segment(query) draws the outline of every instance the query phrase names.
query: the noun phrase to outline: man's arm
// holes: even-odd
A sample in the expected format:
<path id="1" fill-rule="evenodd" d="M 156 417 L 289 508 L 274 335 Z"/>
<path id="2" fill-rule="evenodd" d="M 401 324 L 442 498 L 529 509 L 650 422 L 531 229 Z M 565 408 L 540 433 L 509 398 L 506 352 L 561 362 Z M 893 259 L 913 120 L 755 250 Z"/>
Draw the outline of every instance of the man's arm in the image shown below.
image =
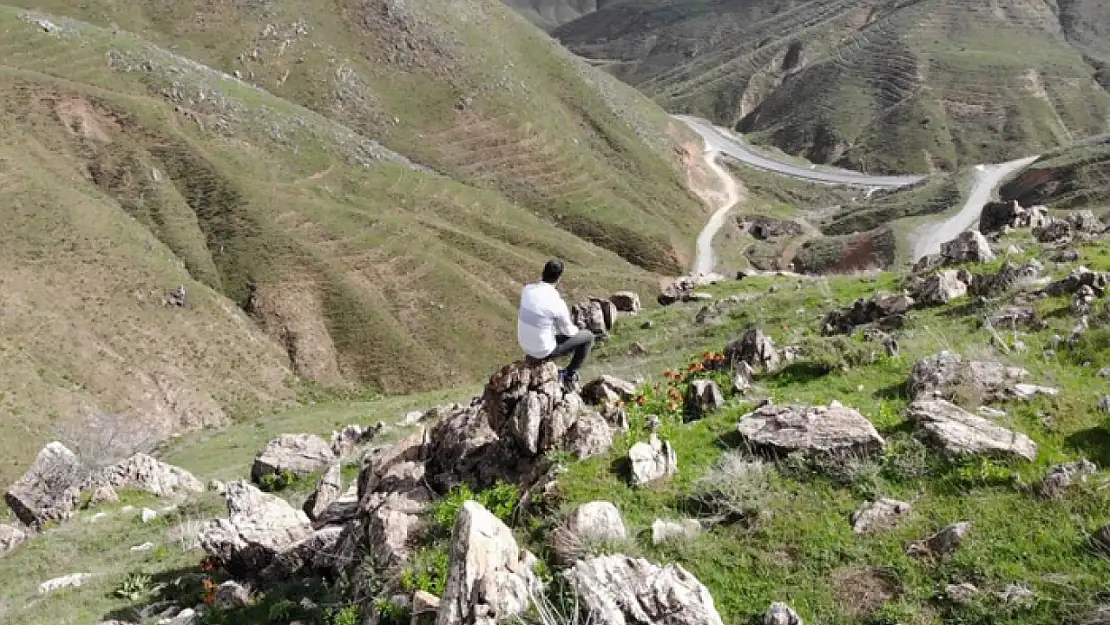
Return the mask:
<path id="1" fill-rule="evenodd" d="M 579 330 L 572 321 L 569 310 L 564 300 L 558 296 L 557 301 L 554 305 L 554 323 L 556 334 L 567 336 L 574 336 L 578 334 Z"/>

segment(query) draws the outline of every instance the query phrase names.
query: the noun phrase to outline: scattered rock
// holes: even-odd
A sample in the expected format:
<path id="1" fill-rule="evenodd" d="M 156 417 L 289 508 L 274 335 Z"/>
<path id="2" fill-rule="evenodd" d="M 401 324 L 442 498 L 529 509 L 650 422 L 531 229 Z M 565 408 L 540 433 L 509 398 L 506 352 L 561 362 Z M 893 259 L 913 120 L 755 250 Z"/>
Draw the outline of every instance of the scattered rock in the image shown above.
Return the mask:
<path id="1" fill-rule="evenodd" d="M 140 514 L 140 518 L 141 522 L 145 524 L 150 522 L 154 520 L 158 517 L 158 513 L 150 508 L 144 508 Z"/>
<path id="2" fill-rule="evenodd" d="M 972 229 L 961 233 L 954 239 L 941 245 L 941 253 L 947 264 L 978 263 L 992 262 L 995 257 L 985 236 L 979 232 Z"/>
<path id="3" fill-rule="evenodd" d="M 804 621 L 801 618 L 791 607 L 784 603 L 776 602 L 770 606 L 764 616 L 763 625 L 804 625 Z"/>
<path id="4" fill-rule="evenodd" d="M 1107 293 L 1107 289 L 1110 284 L 1110 273 L 1096 273 L 1085 267 L 1081 266 L 1071 271 L 1067 276 L 1046 286 L 1044 292 L 1049 296 L 1072 295 L 1085 286 L 1091 287 L 1097 297 L 1104 297 Z"/>
<path id="5" fill-rule="evenodd" d="M 346 491 L 333 501 L 322 511 L 312 518 L 315 528 L 331 525 L 341 526 L 356 518 L 359 511 L 359 500 L 357 482 L 351 484 Z"/>
<path id="6" fill-rule="evenodd" d="M 179 285 L 168 293 L 165 299 L 165 303 L 167 306 L 180 307 L 185 307 L 187 303 L 187 293 L 185 285 Z"/>
<path id="7" fill-rule="evenodd" d="M 634 384 L 609 375 L 603 375 L 584 386 L 581 392 L 582 397 L 590 404 L 597 405 L 631 400 L 636 394 L 637 388 Z"/>
<path id="8" fill-rule="evenodd" d="M 140 553 L 150 551 L 155 548 L 155 544 L 149 541 L 139 545 L 130 547 L 130 552 L 135 553 Z"/>
<path id="9" fill-rule="evenodd" d="M 197 625 L 200 621 L 200 616 L 193 608 L 186 608 L 178 612 L 173 618 L 165 618 L 158 621 L 158 625 Z"/>
<path id="10" fill-rule="evenodd" d="M 615 307 L 617 311 L 635 315 L 639 313 L 641 309 L 641 302 L 638 294 L 628 291 L 624 291 L 613 294 L 609 299 Z"/>
<path id="11" fill-rule="evenodd" d="M 14 549 L 26 541 L 27 537 L 26 532 L 22 529 L 13 525 L 0 523 L 0 555 L 8 552 Z"/>
<path id="12" fill-rule="evenodd" d="M 1030 605 L 1035 603 L 1035 594 L 1029 589 L 1022 586 L 1012 584 L 1007 586 L 1004 590 L 997 593 L 998 599 L 1004 603 L 1014 605 Z"/>
<path id="13" fill-rule="evenodd" d="M 226 483 L 222 481 L 213 479 L 208 482 L 207 487 L 208 492 L 214 492 L 223 496 L 226 492 Z"/>
<path id="14" fill-rule="evenodd" d="M 921 305 L 930 306 L 939 306 L 945 304 L 954 299 L 967 295 L 972 279 L 971 274 L 965 270 L 943 270 L 914 280 L 910 288 L 910 292 L 914 301 Z"/>
<path id="15" fill-rule="evenodd" d="M 656 434 L 652 433 L 647 443 L 643 442 L 636 443 L 629 451 L 629 458 L 631 465 L 631 479 L 633 486 L 642 486 L 677 473 L 677 454 L 669 441 L 662 441 Z"/>
<path id="16" fill-rule="evenodd" d="M 741 222 L 741 227 L 751 236 L 759 240 L 765 240 L 788 236 L 797 236 L 805 233 L 802 225 L 794 221 L 781 220 L 759 216 L 747 216 Z"/>
<path id="17" fill-rule="evenodd" d="M 1067 221 L 1072 228 L 1077 232 L 1088 234 L 1100 234 L 1105 231 L 1106 227 L 1090 210 L 1082 210 L 1069 213 L 1067 217 Z"/>
<path id="18" fill-rule="evenodd" d="M 87 508 L 93 508 L 106 503 L 114 503 L 119 501 L 119 496 L 113 487 L 107 484 L 103 484 L 95 488 L 87 504 Z"/>
<path id="19" fill-rule="evenodd" d="M 124 488 L 141 490 L 162 497 L 167 497 L 183 492 L 203 492 L 205 488 L 204 484 L 188 471 L 159 461 L 148 455 L 139 453 L 101 471 L 93 478 L 96 482 L 108 485 L 117 489 Z"/>
<path id="20" fill-rule="evenodd" d="M 692 539 L 697 537 L 702 531 L 702 526 L 697 520 L 687 519 L 679 522 L 660 519 L 656 519 L 651 527 L 653 545 Z"/>
<path id="21" fill-rule="evenodd" d="M 1106 414 L 1110 414 L 1110 396 L 1104 395 L 1100 399 L 1098 405 L 1098 409 L 1100 413 Z"/>
<path id="22" fill-rule="evenodd" d="M 875 323 L 882 327 L 893 328 L 904 326 L 904 314 L 915 305 L 915 300 L 905 293 L 896 295 L 877 295 L 867 300 L 859 299 L 849 307 L 832 311 L 826 315 L 822 323 L 822 333 L 826 335 L 850 334 L 860 327 Z"/>
<path id="23" fill-rule="evenodd" d="M 337 456 L 332 449 L 331 445 L 318 436 L 307 434 L 285 434 L 270 441 L 255 459 L 251 474 L 252 481 L 259 484 L 266 475 L 281 475 L 287 471 L 298 477 L 304 477 L 325 468 L 337 460 Z"/>
<path id="24" fill-rule="evenodd" d="M 52 579 L 41 583 L 39 587 L 39 594 L 48 594 L 67 589 L 78 588 L 82 586 L 91 579 L 92 575 L 88 573 L 76 573 Z"/>
<path id="25" fill-rule="evenodd" d="M 724 396 L 718 385 L 713 380 L 699 379 L 693 381 L 689 384 L 685 398 L 685 420 L 698 420 L 724 407 Z"/>
<path id="26" fill-rule="evenodd" d="M 920 541 L 912 543 L 907 547 L 907 552 L 910 556 L 933 558 L 944 558 L 955 552 L 972 528 L 972 524 L 968 522 L 960 522 L 946 527 L 935 534 Z"/>
<path id="27" fill-rule="evenodd" d="M 952 352 L 944 351 L 916 362 L 911 371 L 909 381 L 909 392 L 911 399 L 930 399 L 937 398 L 950 400 L 963 399 L 981 403 L 1014 397 L 1017 393 L 1014 387 L 1030 374 L 1022 368 L 1004 366 L 1000 363 L 987 361 L 964 361 L 960 355 Z"/>
<path id="28" fill-rule="evenodd" d="M 431 625 L 435 623 L 440 604 L 439 598 L 425 591 L 419 590 L 414 593 L 411 602 L 412 606 L 411 611 L 411 625 Z"/>
<path id="29" fill-rule="evenodd" d="M 881 532 L 892 529 L 906 517 L 912 510 L 911 505 L 905 502 L 889 499 L 880 499 L 862 507 L 853 514 L 851 520 L 854 532 L 858 534 Z"/>
<path id="30" fill-rule="evenodd" d="M 1060 263 L 1069 263 L 1078 262 L 1080 259 L 1080 253 L 1078 249 L 1072 248 L 1066 249 L 1058 252 L 1051 257 L 1052 261 Z"/>
<path id="31" fill-rule="evenodd" d="M 38 528 L 50 521 L 63 521 L 71 518 L 80 497 L 81 487 L 90 474 L 74 453 L 58 442 L 52 442 L 41 450 L 30 468 L 5 494 L 5 501 L 18 519 L 29 527 Z"/>
<path id="32" fill-rule="evenodd" d="M 332 503 L 338 499 L 342 491 L 341 465 L 336 463 L 329 468 L 319 480 L 314 491 L 304 503 L 303 509 L 307 516 L 314 521 L 320 518 Z"/>
<path id="33" fill-rule="evenodd" d="M 1079 315 L 1084 315 L 1088 314 L 1092 311 L 1096 298 L 1095 292 L 1091 286 L 1087 285 L 1082 285 L 1073 296 L 1070 307 L 1073 313 Z"/>
<path id="34" fill-rule="evenodd" d="M 675 564 L 660 567 L 644 559 L 635 559 L 622 555 L 611 555 L 580 560 L 564 574 L 580 600 L 582 609 L 587 621 L 596 625 L 632 625 L 654 623 L 673 625 L 723 625 L 710 593 L 698 580 L 679 565 Z"/>
<path id="35" fill-rule="evenodd" d="M 642 343 L 638 342 L 634 342 L 630 344 L 628 352 L 630 356 L 646 356 L 649 354 L 648 350 L 644 347 Z"/>
<path id="36" fill-rule="evenodd" d="M 579 329 L 589 329 L 596 337 L 607 339 L 612 329 L 616 316 L 616 306 L 608 300 L 592 298 L 572 306 L 570 313 L 573 322 Z"/>
<path id="37" fill-rule="evenodd" d="M 552 537 L 553 549 L 560 561 L 569 563 L 586 553 L 592 544 L 599 543 L 622 541 L 629 537 L 619 510 L 611 502 L 597 501 L 584 504 L 572 511 L 563 525 L 555 531 Z"/>
<path id="38" fill-rule="evenodd" d="M 1072 238 L 1072 225 L 1066 220 L 1050 217 L 1040 226 L 1033 228 L 1033 235 L 1036 240 L 1041 243 L 1056 243 L 1068 241 Z"/>
<path id="39" fill-rule="evenodd" d="M 741 417 L 738 426 L 739 433 L 747 443 L 783 455 L 798 452 L 810 457 L 851 455 L 856 456 L 869 456 L 885 449 L 885 442 L 870 422 L 857 411 L 846 407 L 790 405 L 781 406 L 767 405 Z"/>
<path id="40" fill-rule="evenodd" d="M 228 571 L 237 576 L 247 576 L 261 572 L 282 553 L 311 537 L 313 533 L 308 517 L 280 497 L 264 493 L 241 479 L 227 484 L 227 503 L 230 517 L 211 520 L 200 532 L 199 540 L 204 551 L 218 560 Z"/>
<path id="41" fill-rule="evenodd" d="M 350 457 L 356 449 L 373 441 L 381 429 L 381 425 L 365 428 L 359 425 L 347 425 L 342 430 L 332 433 L 331 449 L 334 455 L 340 458 Z"/>
<path id="42" fill-rule="evenodd" d="M 971 583 L 964 582 L 959 584 L 950 584 L 945 587 L 945 596 L 948 601 L 958 605 L 965 605 L 971 603 L 979 594 L 979 589 Z"/>
<path id="43" fill-rule="evenodd" d="M 535 557 L 519 548 L 510 529 L 477 502 L 467 501 L 463 505 L 452 535 L 450 551 L 450 567 L 437 618 L 438 625 L 490 625 L 524 612 L 530 605 L 532 595 L 539 590 L 540 583 L 533 572 Z"/>
<path id="44" fill-rule="evenodd" d="M 979 228 L 982 233 L 989 234 L 1000 232 L 1007 227 L 1011 229 L 1041 227 L 1048 218 L 1045 207 L 1037 206 L 1030 208 L 1023 208 L 1017 201 L 1011 202 L 990 202 L 984 205 L 980 218 Z"/>
<path id="45" fill-rule="evenodd" d="M 228 580 L 223 583 L 217 588 L 215 598 L 215 607 L 220 610 L 232 610 L 248 606 L 250 603 L 250 591 L 244 586 L 233 580 Z"/>
<path id="46" fill-rule="evenodd" d="M 734 367 L 741 362 L 747 363 L 750 367 L 770 371 L 779 368 L 780 356 L 773 340 L 761 330 L 757 328 L 748 328 L 741 338 L 726 345 L 724 354 Z"/>
<path id="47" fill-rule="evenodd" d="M 1012 431 L 981 417 L 976 416 L 945 400 L 917 400 L 909 406 L 908 419 L 914 423 L 924 439 L 940 448 L 944 453 L 954 456 L 967 455 L 1012 456 L 1032 461 L 1036 458 L 1037 450 L 1036 444 L 1024 434 Z"/>
<path id="48" fill-rule="evenodd" d="M 1035 308 L 1028 306 L 1009 306 L 1001 309 L 989 317 L 988 322 L 991 327 L 1013 331 L 1021 327 L 1034 331 L 1039 331 L 1047 328 L 1048 324 L 1040 317 Z"/>
<path id="49" fill-rule="evenodd" d="M 1043 265 L 1036 260 L 1032 260 L 1022 265 L 1006 260 L 997 272 L 992 274 L 983 273 L 972 275 L 968 290 L 971 295 L 980 298 L 991 298 L 1000 296 L 1014 288 L 1033 283 L 1044 270 Z"/>

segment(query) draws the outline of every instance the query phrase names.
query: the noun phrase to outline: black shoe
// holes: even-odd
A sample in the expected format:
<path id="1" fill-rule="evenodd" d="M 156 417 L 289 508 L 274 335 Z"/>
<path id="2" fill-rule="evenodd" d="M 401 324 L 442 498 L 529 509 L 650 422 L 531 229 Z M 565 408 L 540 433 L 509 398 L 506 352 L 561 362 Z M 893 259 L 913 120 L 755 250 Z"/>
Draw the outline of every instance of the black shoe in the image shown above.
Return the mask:
<path id="1" fill-rule="evenodd" d="M 565 370 L 560 370 L 559 374 L 560 380 L 565 390 L 569 392 L 577 390 L 579 382 L 579 376 L 577 372 L 569 372 Z"/>

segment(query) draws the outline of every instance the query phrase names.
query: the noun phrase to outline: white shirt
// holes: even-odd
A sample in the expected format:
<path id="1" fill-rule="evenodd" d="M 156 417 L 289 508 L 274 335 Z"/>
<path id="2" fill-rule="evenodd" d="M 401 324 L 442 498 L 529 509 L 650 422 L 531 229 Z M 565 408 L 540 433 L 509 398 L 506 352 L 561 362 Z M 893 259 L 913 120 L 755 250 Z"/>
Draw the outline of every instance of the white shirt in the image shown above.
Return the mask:
<path id="1" fill-rule="evenodd" d="M 545 358 L 556 348 L 556 335 L 575 336 L 579 331 L 573 323 L 567 306 L 553 284 L 538 282 L 525 286 L 522 292 L 518 317 L 518 342 L 525 353 L 535 358 Z"/>

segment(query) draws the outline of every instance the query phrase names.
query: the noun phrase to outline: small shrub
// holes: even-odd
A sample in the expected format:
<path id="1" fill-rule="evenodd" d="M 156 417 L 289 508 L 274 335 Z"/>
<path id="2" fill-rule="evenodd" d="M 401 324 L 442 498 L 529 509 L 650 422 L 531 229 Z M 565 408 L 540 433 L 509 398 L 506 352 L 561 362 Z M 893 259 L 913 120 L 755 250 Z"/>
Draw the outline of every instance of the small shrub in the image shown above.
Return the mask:
<path id="1" fill-rule="evenodd" d="M 799 346 L 803 354 L 806 364 L 826 372 L 845 371 L 874 363 L 885 353 L 880 344 L 862 342 L 849 337 L 839 335 L 828 337 L 822 337 L 810 336 L 803 339 Z"/>
<path id="2" fill-rule="evenodd" d="M 152 578 L 147 574 L 140 572 L 133 572 L 128 574 L 116 589 L 113 594 L 118 597 L 126 599 L 132 602 L 138 601 L 147 595 L 151 590 Z"/>
<path id="3" fill-rule="evenodd" d="M 821 474 L 826 476 L 842 487 L 850 488 L 856 496 L 867 499 L 879 498 L 887 486 L 882 476 L 882 468 L 879 463 L 868 458 L 853 456 L 846 457 L 822 458 L 814 460 L 812 464 L 814 470 Z"/>
<path id="4" fill-rule="evenodd" d="M 287 470 L 280 473 L 276 473 L 264 475 L 260 481 L 260 489 L 265 492 L 274 493 L 282 491 L 291 487 L 296 484 L 299 480 L 298 476 L 291 471 Z"/>
<path id="5" fill-rule="evenodd" d="M 770 479 L 773 469 L 762 461 L 748 459 L 736 452 L 728 452 L 704 476 L 697 481 L 692 499 L 697 506 L 710 515 L 722 517 L 726 521 L 733 522 L 750 519 L 768 506 L 772 497 Z"/>
<path id="6" fill-rule="evenodd" d="M 470 499 L 480 504 L 502 521 L 509 522 L 515 513 L 520 497 L 519 489 L 515 485 L 498 482 L 495 486 L 479 493 L 473 493 L 467 485 L 463 484 L 450 491 L 447 495 L 433 506 L 431 513 L 433 524 L 443 533 L 451 533 L 464 503 Z"/>
<path id="7" fill-rule="evenodd" d="M 882 460 L 883 475 L 888 479 L 897 482 L 907 482 L 925 477 L 929 472 L 929 459 L 927 447 L 919 440 L 912 436 L 901 436 L 890 438 Z"/>
<path id="8" fill-rule="evenodd" d="M 323 613 L 323 621 L 324 625 L 361 625 L 361 611 L 358 605 L 348 605 L 346 606 L 333 606 L 325 609 Z"/>
<path id="9" fill-rule="evenodd" d="M 268 610 L 268 622 L 287 622 L 294 618 L 299 606 L 292 600 L 283 598 L 272 604 Z"/>
<path id="10" fill-rule="evenodd" d="M 411 610 L 395 603 L 386 597 L 381 597 L 375 600 L 374 605 L 379 617 L 379 623 L 383 625 L 404 625 L 409 622 Z"/>
<path id="11" fill-rule="evenodd" d="M 401 583 L 402 589 L 409 593 L 420 591 L 424 591 L 437 596 L 443 595 L 449 570 L 449 558 L 446 548 L 421 548 L 412 558 L 403 571 L 401 577 Z"/>
<path id="12" fill-rule="evenodd" d="M 998 463 L 988 458 L 979 456 L 953 461 L 944 480 L 952 487 L 963 490 L 986 487 L 1005 486 L 1013 485 L 1018 475 L 1014 470 L 1007 466 Z"/>

